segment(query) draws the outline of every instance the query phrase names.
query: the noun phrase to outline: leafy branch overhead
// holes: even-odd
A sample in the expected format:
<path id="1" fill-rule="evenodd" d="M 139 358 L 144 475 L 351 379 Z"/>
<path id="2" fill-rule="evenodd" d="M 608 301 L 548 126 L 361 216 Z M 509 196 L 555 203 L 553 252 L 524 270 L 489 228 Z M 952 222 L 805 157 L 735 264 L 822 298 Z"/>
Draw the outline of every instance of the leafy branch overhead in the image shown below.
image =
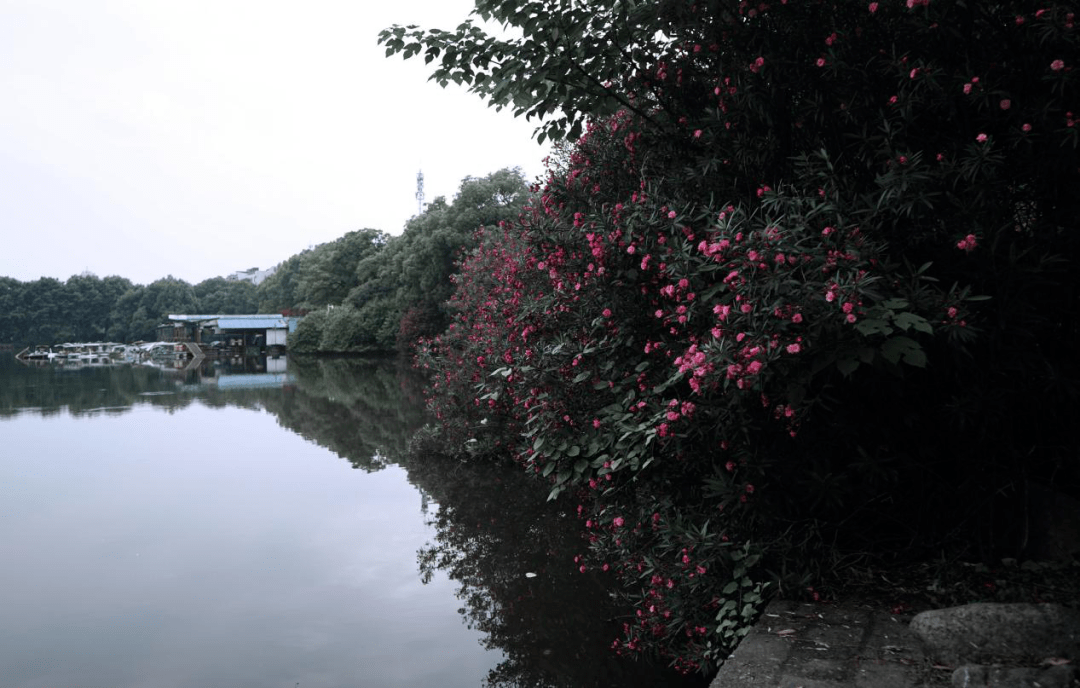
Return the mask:
<path id="1" fill-rule="evenodd" d="M 515 115 L 541 120 L 535 132 L 538 140 L 580 137 L 587 117 L 604 116 L 625 108 L 647 117 L 640 93 L 635 99 L 623 88 L 629 64 L 644 70 L 663 48 L 659 38 L 655 3 L 627 0 L 576 2 L 553 0 L 520 3 L 507 1 L 479 0 L 471 17 L 452 31 L 396 25 L 381 32 L 378 39 L 389 56 L 400 54 L 405 60 L 422 54 L 426 63 L 437 62 L 430 79 L 444 87 L 451 82 L 466 86 L 499 110 L 510 108 Z M 475 19 L 498 23 L 509 32 L 521 34 L 518 38 L 495 38 L 478 25 Z"/>

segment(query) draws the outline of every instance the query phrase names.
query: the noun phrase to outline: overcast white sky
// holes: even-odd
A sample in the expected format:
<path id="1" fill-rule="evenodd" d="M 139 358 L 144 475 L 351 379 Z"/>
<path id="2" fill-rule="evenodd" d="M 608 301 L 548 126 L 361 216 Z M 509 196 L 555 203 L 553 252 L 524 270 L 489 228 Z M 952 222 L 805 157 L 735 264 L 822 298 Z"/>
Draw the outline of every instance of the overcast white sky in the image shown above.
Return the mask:
<path id="1" fill-rule="evenodd" d="M 535 122 L 499 112 L 453 83 L 445 90 L 426 80 L 430 72 L 421 59 L 388 58 L 376 42 L 378 32 L 394 23 L 452 29 L 469 14 L 472 0 L 288 0 L 0 0 L 0 275 L 27 281 L 46 276 L 64 279 L 87 270 L 99 276 L 120 275 L 144 284 L 170 274 L 193 283 L 251 267 L 267 268 L 312 245 L 334 240 L 350 230 L 370 227 L 397 235 L 416 210 L 416 174 L 423 169 L 426 199 L 453 196 L 464 176 L 481 176 L 504 167 L 521 166 L 530 180 L 540 174 L 545 150 L 531 138 Z"/>

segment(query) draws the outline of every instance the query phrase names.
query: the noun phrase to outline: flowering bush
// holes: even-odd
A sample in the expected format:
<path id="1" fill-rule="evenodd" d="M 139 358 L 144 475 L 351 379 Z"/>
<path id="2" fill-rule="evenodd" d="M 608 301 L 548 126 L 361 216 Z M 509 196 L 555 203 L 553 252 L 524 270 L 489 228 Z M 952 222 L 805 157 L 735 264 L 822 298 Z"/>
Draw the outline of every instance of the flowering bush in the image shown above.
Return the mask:
<path id="1" fill-rule="evenodd" d="M 446 334 L 422 344 L 418 360 L 434 372 L 433 403 L 451 441 L 474 455 L 508 451 L 577 509 L 590 547 L 576 563 L 613 572 L 631 611 L 618 652 L 660 651 L 682 670 L 707 669 L 745 632 L 771 582 L 791 586 L 813 573 L 811 554 L 823 545 L 877 552 L 944 546 L 960 532 L 975 549 L 1019 551 L 1023 534 L 1014 530 L 1025 480 L 1055 480 L 1066 489 L 1077 489 L 1076 439 L 1048 419 L 1075 399 L 1077 217 L 1080 210 L 1074 15 L 1062 4 L 1028 15 L 1020 3 L 896 2 L 662 3 L 640 27 L 642 49 L 566 94 L 565 106 L 592 117 L 568 152 L 553 164 L 534 207 L 480 237 L 479 248 L 462 262 L 454 300 L 457 318 Z M 463 35 L 436 75 L 460 76 L 469 58 L 496 48 Z M 566 33 L 556 19 L 525 24 L 526 35 L 557 42 Z M 489 97 L 507 61 L 463 79 Z M 444 48 L 448 37 L 401 31 L 383 40 Z M 549 93 L 522 85 L 519 100 L 543 115 Z M 582 9 L 623 30 L 612 3 Z M 516 2 L 480 2 L 477 9 L 505 19 Z M 593 59 L 568 43 L 564 55 Z"/>

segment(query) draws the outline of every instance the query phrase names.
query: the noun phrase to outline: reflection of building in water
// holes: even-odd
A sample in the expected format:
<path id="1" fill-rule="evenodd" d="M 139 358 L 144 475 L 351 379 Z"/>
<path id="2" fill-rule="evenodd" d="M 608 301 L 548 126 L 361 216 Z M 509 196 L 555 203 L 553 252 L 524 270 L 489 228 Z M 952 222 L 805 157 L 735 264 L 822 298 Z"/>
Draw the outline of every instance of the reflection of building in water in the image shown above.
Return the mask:
<path id="1" fill-rule="evenodd" d="M 162 341 L 187 342 L 197 346 L 208 356 L 255 355 L 285 351 L 288 334 L 294 331 L 301 318 L 276 314 L 219 315 L 207 314 L 197 315 L 169 314 L 169 322 L 158 327 L 158 339 Z"/>
<path id="2" fill-rule="evenodd" d="M 287 356 L 266 357 L 252 356 L 237 356 L 220 358 L 204 358 L 198 361 L 191 361 L 183 371 L 167 371 L 184 373 L 182 385 L 192 390 L 211 388 L 217 388 L 223 390 L 269 388 L 289 388 L 296 384 L 296 377 L 287 371 Z"/>
<path id="3" fill-rule="evenodd" d="M 279 388 L 295 383 L 294 378 L 287 373 L 287 359 L 283 357 L 266 358 L 264 372 L 231 374 L 224 372 L 219 372 L 212 380 L 220 389 L 259 388 Z"/>

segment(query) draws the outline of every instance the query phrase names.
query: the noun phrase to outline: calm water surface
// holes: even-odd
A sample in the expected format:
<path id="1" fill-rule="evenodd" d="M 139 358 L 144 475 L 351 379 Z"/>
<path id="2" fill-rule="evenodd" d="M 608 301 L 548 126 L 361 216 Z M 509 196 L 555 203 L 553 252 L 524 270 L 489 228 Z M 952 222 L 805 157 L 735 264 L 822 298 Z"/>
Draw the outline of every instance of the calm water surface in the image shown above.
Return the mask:
<path id="1" fill-rule="evenodd" d="M 616 661 L 607 650 L 619 624 L 607 605 L 602 582 L 576 574 L 571 563 L 577 542 L 572 523 L 517 474 L 443 461 L 408 459 L 403 452 L 409 437 L 424 421 L 416 380 L 391 364 L 359 361 L 249 361 L 183 370 L 128 366 L 105 369 L 30 368 L 3 354 L 0 370 L 0 685 L 12 688 L 354 686 L 531 686 L 672 685 L 672 678 L 656 668 Z"/>

